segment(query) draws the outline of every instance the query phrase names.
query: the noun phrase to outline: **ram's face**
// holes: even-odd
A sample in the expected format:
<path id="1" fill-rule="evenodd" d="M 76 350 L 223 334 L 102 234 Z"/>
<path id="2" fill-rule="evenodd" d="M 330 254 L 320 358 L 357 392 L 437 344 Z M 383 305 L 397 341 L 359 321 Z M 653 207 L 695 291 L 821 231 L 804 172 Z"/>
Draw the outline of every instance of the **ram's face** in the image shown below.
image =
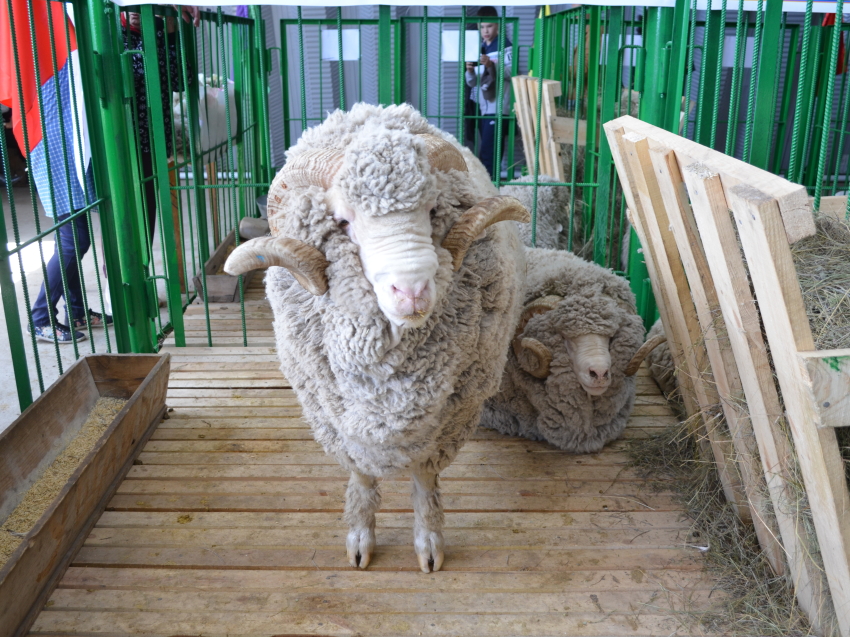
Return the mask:
<path id="1" fill-rule="evenodd" d="M 333 215 L 339 227 L 358 248 L 363 272 L 375 292 L 379 306 L 387 319 L 399 328 L 418 327 L 426 321 L 436 302 L 435 276 L 439 264 L 430 216 L 437 199 L 434 169 L 429 163 L 426 143 L 418 137 L 402 131 L 368 130 L 347 150 L 339 175 L 329 193 Z"/>
<path id="2" fill-rule="evenodd" d="M 431 313 L 437 299 L 435 277 L 439 263 L 433 239 L 430 212 L 434 205 L 427 203 L 416 210 L 408 212 L 391 212 L 378 217 L 361 214 L 353 206 L 341 205 L 334 210 L 334 218 L 340 228 L 358 248 L 364 275 L 373 287 L 379 306 L 387 319 L 398 327 L 417 327 L 423 324 Z"/>
<path id="3" fill-rule="evenodd" d="M 372 286 L 382 312 L 391 324 L 399 329 L 420 327 L 428 318 L 439 299 L 435 280 L 439 266 L 438 249 L 443 248 L 450 254 L 452 270 L 458 271 L 470 246 L 491 224 L 508 220 L 527 222 L 531 219 L 526 209 L 513 197 L 495 197 L 483 200 L 463 212 L 450 228 L 446 229 L 446 215 L 438 215 L 439 232 L 431 224 L 438 198 L 437 173 L 467 173 L 467 166 L 462 154 L 451 142 L 434 135 L 367 126 L 346 149 L 322 148 L 307 150 L 288 161 L 275 180 L 269 193 L 270 201 L 283 201 L 283 190 L 321 187 L 325 192 L 325 201 L 340 231 L 357 246 L 364 275 Z M 280 235 L 273 223 L 273 236 L 256 238 L 241 244 L 225 262 L 225 271 L 232 275 L 273 266 L 286 267 L 307 291 L 322 296 L 329 288 L 327 269 L 329 264 L 321 249 L 293 238 Z"/>

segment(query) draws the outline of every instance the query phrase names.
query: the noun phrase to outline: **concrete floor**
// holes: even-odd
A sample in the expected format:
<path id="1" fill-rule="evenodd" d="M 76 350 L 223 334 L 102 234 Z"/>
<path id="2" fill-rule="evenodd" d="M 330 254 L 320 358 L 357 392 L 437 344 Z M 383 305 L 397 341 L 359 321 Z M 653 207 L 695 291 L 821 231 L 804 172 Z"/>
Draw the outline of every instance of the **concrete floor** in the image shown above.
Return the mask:
<path id="1" fill-rule="evenodd" d="M 73 345 L 59 345 L 57 354 L 57 347 L 52 343 L 37 341 L 35 345 L 26 330 L 28 324 L 24 291 L 18 258 L 13 257 L 10 264 L 13 274 L 21 325 L 24 332 L 25 346 L 33 399 L 41 393 L 38 377 L 39 367 L 41 372 L 43 388 L 47 388 L 59 377 L 60 365 L 65 370 L 80 356 L 93 352 L 107 353 L 106 336 L 103 329 L 93 330 L 94 339 L 79 342 L 76 351 Z M 20 410 L 9 345 L 5 311 L 0 316 L 0 430 L 4 429 L 20 414 Z M 19 186 L 12 190 L 20 237 L 23 242 L 37 234 L 35 218 L 28 188 Z M 36 242 L 23 250 L 23 267 L 30 306 L 35 303 L 43 280 L 41 256 Z M 98 293 L 98 280 L 92 249 L 83 257 L 83 274 L 85 281 L 85 289 L 90 309 L 103 313 L 103 309 Z M 2 188 L 2 204 L 10 245 L 14 247 L 11 221 L 12 215 L 7 191 Z M 93 245 L 97 248 L 98 262 L 102 264 L 99 218 L 95 213 L 93 217 L 94 232 Z M 54 242 L 51 236 L 42 241 L 41 250 L 45 263 L 50 259 L 54 251 Z M 50 227 L 54 221 L 45 215 L 42 206 L 38 201 L 39 220 L 42 231 Z M 60 301 L 58 308 L 58 320 L 65 321 L 64 301 Z M 101 273 L 100 277 L 104 294 L 108 294 L 106 280 Z M 113 351 L 115 347 L 114 335 L 111 329 L 109 336 Z"/>

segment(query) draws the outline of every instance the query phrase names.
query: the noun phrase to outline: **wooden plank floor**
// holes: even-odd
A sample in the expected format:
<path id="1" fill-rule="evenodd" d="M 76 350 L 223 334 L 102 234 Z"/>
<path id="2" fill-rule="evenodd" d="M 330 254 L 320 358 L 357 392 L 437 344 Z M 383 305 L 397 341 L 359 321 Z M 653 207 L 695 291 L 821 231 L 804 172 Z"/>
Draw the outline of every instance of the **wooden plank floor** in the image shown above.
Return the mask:
<path id="1" fill-rule="evenodd" d="M 32 635 L 430 635 L 567 635 L 584 636 L 704 634 L 686 624 L 681 609 L 704 609 L 720 597 L 702 568 L 697 544 L 667 483 L 642 480 L 628 465 L 622 440 L 593 455 L 570 455 L 541 444 L 480 430 L 442 476 L 447 546 L 443 571 L 430 575 L 419 572 L 412 544 L 412 517 L 407 480 L 383 481 L 383 505 L 377 524 L 378 550 L 367 572 L 348 567 L 342 511 L 346 474 L 312 439 L 291 389 L 280 373 L 271 343 L 245 348 L 225 343 L 220 347 L 167 348 L 173 355 L 168 397 L 171 417 L 159 426 L 34 625 Z M 640 437 L 673 421 L 673 414 L 643 369 L 638 376 L 638 402 L 624 438 Z M 270 336 L 271 312 L 261 298 L 251 300 L 249 342 Z M 237 305 L 211 307 L 216 328 L 223 336 L 233 321 L 241 324 Z"/>

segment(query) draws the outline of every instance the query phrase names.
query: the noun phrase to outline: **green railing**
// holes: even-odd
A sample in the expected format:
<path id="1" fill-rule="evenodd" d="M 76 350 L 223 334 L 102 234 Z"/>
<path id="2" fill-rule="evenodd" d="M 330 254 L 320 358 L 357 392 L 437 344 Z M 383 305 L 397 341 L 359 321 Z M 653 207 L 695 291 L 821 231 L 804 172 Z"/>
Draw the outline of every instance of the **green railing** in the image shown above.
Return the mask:
<path id="1" fill-rule="evenodd" d="M 78 356 L 95 351 L 154 352 L 169 337 L 177 344 L 214 344 L 208 319 L 206 334 L 186 334 L 182 315 L 188 304 L 199 301 L 193 280 L 197 274 L 205 286 L 204 262 L 243 216 L 257 216 L 257 198 L 267 191 L 271 175 L 264 31 L 260 20 L 229 16 L 203 12 L 198 29 L 180 20 L 173 9 L 148 5 L 131 9 L 139 21 L 122 25 L 119 7 L 102 0 L 61 2 L 2 0 L 15 28 L 9 31 L 14 38 L 25 34 L 28 47 L 42 54 L 30 57 L 16 41 L 16 60 L 10 60 L 17 85 L 17 104 L 27 104 L 27 78 L 32 77 L 38 92 L 30 102 L 41 112 L 34 132 L 31 118 L 23 121 L 24 138 L 44 137 L 37 151 L 23 154 L 30 179 L 13 171 L 19 144 L 0 135 L 0 157 L 7 182 L 0 205 L 4 220 L 0 227 L 0 282 L 8 347 L 1 350 L 14 374 L 18 407 L 22 410 Z M 86 318 L 83 309 L 66 319 L 60 314 L 33 312 L 42 281 L 55 287 L 49 276 L 61 278 L 61 297 L 73 296 L 79 271 L 82 303 L 100 314 L 113 313 L 114 325 L 102 330 L 91 325 L 71 331 L 68 343 L 37 341 L 35 326 L 53 332 L 65 323 Z M 84 201 L 69 201 L 61 195 L 79 183 L 76 169 L 87 146 L 92 158 L 85 164 L 92 178 L 79 185 Z M 54 246 L 67 267 L 50 266 Z M 57 210 L 55 223 L 41 214 L 40 206 Z M 241 344 L 248 344 L 244 319 Z M 8 409 L 0 426 L 13 417 Z M 46 175 L 37 185 L 33 173 Z M 88 145 L 82 123 L 88 122 Z"/>
<path id="2" fill-rule="evenodd" d="M 61 159 L 42 192 L 26 182 L 4 189 L 0 230 L 0 284 L 7 341 L 0 348 L 15 376 L 17 401 L 22 409 L 78 356 L 89 351 L 151 352 L 169 338 L 176 345 L 251 345 L 245 324 L 244 290 L 240 287 L 242 337 L 225 339 L 213 329 L 209 307 L 194 285 L 196 275 L 206 290 L 205 262 L 245 216 L 257 216 L 256 198 L 266 193 L 272 176 L 268 79 L 273 54 L 280 56 L 284 145 L 291 146 L 305 128 L 321 122 L 328 111 L 362 101 L 387 104 L 409 101 L 439 126 L 475 150 L 481 114 L 466 104 L 463 55 L 449 56 L 443 44 L 479 21 L 463 13 L 454 17 L 422 16 L 393 18 L 391 7 L 379 6 L 376 19 L 343 19 L 342 9 L 324 19 L 291 18 L 280 22 L 281 49 L 268 48 L 259 9 L 251 8 L 251 19 L 204 12 L 198 28 L 181 21 L 171 7 L 137 6 L 139 36 L 128 39 L 118 8 L 105 0 L 0 0 L 19 26 L 14 36 L 50 53 L 37 68 L 22 56 L 10 61 L 16 71 L 51 79 L 62 69 L 72 30 L 80 53 L 61 117 L 88 122 L 92 181 L 81 184 L 84 201 L 62 212 L 58 225 L 40 216 L 40 206 L 68 187 L 85 144 L 80 127 L 57 123 L 74 134 L 46 138 L 44 154 Z M 656 314 L 639 245 L 627 222 L 625 206 L 601 123 L 627 112 L 806 185 L 819 207 L 822 198 L 848 190 L 849 75 L 835 70 L 850 65 L 850 45 L 839 60 L 839 38 L 848 25 L 824 26 L 809 2 L 803 25 L 794 23 L 771 3 L 748 13 L 718 0 L 699 22 L 693 1 L 679 0 L 673 8 L 583 6 L 524 23 L 498 8 L 501 52 L 510 38 L 514 51 L 508 70 L 500 54 L 500 70 L 560 81 L 557 114 L 585 127 L 586 145 L 563 144 L 571 245 L 584 245 L 584 255 L 629 277 L 647 324 Z M 86 307 L 105 314 L 110 305 L 116 323 L 105 330 L 85 328 L 86 342 L 40 343 L 32 333 L 34 303 L 60 233 L 71 234 L 70 249 L 59 248 L 80 271 Z M 512 184 L 522 174 L 536 177 L 521 184 L 538 191 L 541 152 L 548 140 L 521 138 L 513 111 L 497 112 L 495 185 Z M 1 136 L 0 153 L 5 176 L 13 177 L 17 143 Z M 205 329 L 187 332 L 183 317 L 189 304 L 202 304 Z M 32 27 L 35 14 L 47 6 L 60 9 L 59 20 L 45 30 Z M 521 29 L 533 29 L 533 45 L 523 63 L 520 54 Z M 37 81 L 39 106 L 53 82 Z M 512 88 L 503 78 L 497 88 L 499 104 Z M 57 270 L 63 294 L 69 294 L 66 269 Z M 63 318 L 48 316 L 51 330 Z"/>

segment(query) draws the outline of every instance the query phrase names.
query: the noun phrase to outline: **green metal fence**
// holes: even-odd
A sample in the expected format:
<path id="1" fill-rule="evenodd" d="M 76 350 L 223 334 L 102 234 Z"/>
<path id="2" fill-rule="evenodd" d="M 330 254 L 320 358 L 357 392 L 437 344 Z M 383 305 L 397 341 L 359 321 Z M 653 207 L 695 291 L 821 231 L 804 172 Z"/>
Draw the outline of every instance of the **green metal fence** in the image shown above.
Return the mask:
<path id="1" fill-rule="evenodd" d="M 137 6 L 138 31 L 130 38 L 118 8 L 105 0 L 0 0 L 22 29 L 14 33 L 48 52 L 48 74 L 14 61 L 15 71 L 54 77 L 70 47 L 54 30 L 33 29 L 33 15 L 41 5 L 55 7 L 74 21 L 56 23 L 76 36 L 79 60 L 71 70 L 81 79 L 67 105 L 68 118 L 88 119 L 93 187 L 84 187 L 85 202 L 57 225 L 39 215 L 39 203 L 56 198 L 54 191 L 74 174 L 74 145 L 80 151 L 85 141 L 76 133 L 44 148 L 67 165 L 43 192 L 25 184 L 4 189 L 0 271 L 8 364 L 15 374 L 18 407 L 23 408 L 77 356 L 89 351 L 154 352 L 167 338 L 176 345 L 251 345 L 245 324 L 244 288 L 240 286 L 242 338 L 226 338 L 212 329 L 211 308 L 194 285 L 206 289 L 205 262 L 245 216 L 257 216 L 256 199 L 266 193 L 272 175 L 269 99 L 281 105 L 286 147 L 333 110 L 361 100 L 385 104 L 409 101 L 433 122 L 475 150 L 481 113 L 466 103 L 463 54 L 450 55 L 445 46 L 480 20 L 470 15 L 406 15 L 382 5 L 373 19 L 344 19 L 342 8 L 308 20 L 297 7 L 296 17 L 279 22 L 280 48 L 268 47 L 259 7 L 252 8 L 250 19 L 205 12 L 198 28 L 181 21 L 171 7 Z M 850 89 L 848 52 L 839 45 L 849 26 L 809 11 L 797 17 L 760 3 L 756 11 L 742 11 L 742 4 L 716 1 L 709 11 L 697 13 L 693 0 L 678 0 L 673 8 L 583 6 L 550 15 L 543 11 L 532 24 L 508 16 L 504 6 L 489 20 L 500 26 L 497 103 L 512 93 L 503 71 L 560 81 L 557 114 L 585 127 L 586 145 L 563 144 L 569 227 L 586 256 L 629 277 L 645 322 L 654 320 L 655 310 L 640 247 L 630 228 L 602 123 L 627 112 L 807 185 L 818 208 L 822 198 L 847 192 Z M 116 323 L 106 330 L 85 328 L 86 342 L 39 343 L 32 334 L 32 309 L 61 227 L 70 228 L 77 218 L 94 238 L 88 253 L 74 236 L 72 258 L 83 273 L 86 306 L 105 314 L 110 304 Z M 538 192 L 542 138 L 522 139 L 512 110 L 496 113 L 496 185 L 514 184 L 520 175 L 533 176 L 521 184 Z M 183 314 L 192 303 L 203 307 L 205 330 L 187 332 Z M 280 60 L 282 94 L 269 97 L 268 80 L 273 55 Z M 13 177 L 16 142 L 0 141 L 4 174 Z M 534 45 L 529 51 L 517 45 L 532 28 Z M 505 68 L 506 42 L 513 41 L 513 56 Z M 542 99 L 538 93 L 536 117 L 540 121 Z"/>
<path id="2" fill-rule="evenodd" d="M 267 191 L 271 176 L 264 32 L 258 20 L 205 12 L 197 29 L 183 22 L 170 7 L 143 6 L 124 13 L 104 0 L 49 2 L 45 0 L 3 0 L 6 20 L 0 25 L 21 54 L 10 60 L 14 106 L 22 113 L 29 107 L 39 111 L 34 132 L 31 118 L 22 118 L 23 138 L 43 137 L 40 147 L 19 157 L 21 143 L 9 135 L 0 136 L 0 155 L 6 184 L 0 204 L 4 222 L 0 225 L 0 275 L 7 347 L 0 348 L 15 376 L 15 392 L 0 397 L 5 425 L 65 370 L 70 362 L 89 351 L 153 352 L 169 337 L 177 344 L 214 344 L 208 322 L 205 335 L 185 334 L 183 310 L 200 297 L 192 280 L 197 275 L 206 286 L 205 261 L 243 216 L 258 216 L 256 199 Z M 86 319 L 87 310 L 63 316 L 64 298 L 73 297 L 78 270 L 83 305 L 102 315 L 113 314 L 114 325 L 101 329 L 91 323 L 72 331 L 67 343 L 56 337 L 63 325 Z M 51 273 L 62 281 L 59 314 L 46 313 L 44 327 L 36 300 L 43 280 L 49 290 Z M 83 202 L 63 196 L 80 182 Z M 92 179 L 77 179 L 77 166 L 84 164 Z M 54 248 L 66 267 L 51 267 Z M 24 161 L 28 172 L 15 172 L 15 159 Z M 36 95 L 25 94 L 30 78 L 38 89 Z M 44 218 L 44 207 L 56 210 L 55 219 Z M 34 56 L 21 48 L 22 36 Z M 53 342 L 36 339 L 50 332 Z M 248 344 L 243 319 L 242 344 Z M 91 159 L 82 158 L 90 147 Z"/>

